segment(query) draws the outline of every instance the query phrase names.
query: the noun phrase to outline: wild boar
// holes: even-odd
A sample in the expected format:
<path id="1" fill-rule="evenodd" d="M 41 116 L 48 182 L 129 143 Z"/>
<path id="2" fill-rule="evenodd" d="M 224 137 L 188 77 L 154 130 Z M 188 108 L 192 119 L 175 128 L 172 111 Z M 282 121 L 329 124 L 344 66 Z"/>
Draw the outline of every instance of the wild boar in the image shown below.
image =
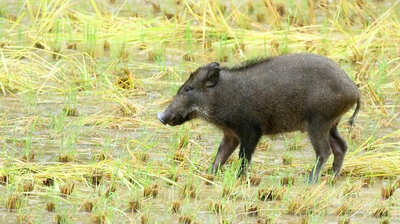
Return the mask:
<path id="1" fill-rule="evenodd" d="M 239 176 L 244 173 L 261 136 L 296 131 L 306 131 L 316 154 L 316 163 L 309 176 L 309 183 L 317 182 L 321 169 L 332 152 L 334 156 L 333 169 L 335 175 L 339 175 L 347 148 L 346 142 L 339 134 L 337 126 L 344 113 L 348 111 L 356 104 L 356 108 L 349 121 L 351 126 L 360 108 L 360 94 L 358 88 L 343 70 L 331 60 L 325 57 L 313 54 L 290 54 L 251 61 L 231 68 L 221 66 L 216 61 L 201 67 L 189 75 L 189 79 L 180 87 L 176 95 L 164 112 L 158 113 L 157 117 L 164 124 L 175 126 L 195 118 L 200 118 L 212 123 L 222 130 L 224 135 L 212 167 L 214 173 L 223 165 L 236 148 L 240 144 L 239 156 L 242 160 Z"/>

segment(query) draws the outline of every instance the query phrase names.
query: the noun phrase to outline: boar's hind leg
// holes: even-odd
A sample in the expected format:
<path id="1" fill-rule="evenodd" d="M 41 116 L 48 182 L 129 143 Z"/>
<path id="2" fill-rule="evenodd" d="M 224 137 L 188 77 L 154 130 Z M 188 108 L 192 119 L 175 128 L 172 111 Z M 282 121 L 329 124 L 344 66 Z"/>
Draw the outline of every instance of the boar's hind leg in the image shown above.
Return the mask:
<path id="1" fill-rule="evenodd" d="M 237 146 L 238 146 L 239 142 L 238 138 L 229 132 L 225 131 L 223 139 L 220 145 L 215 159 L 212 168 L 212 173 L 216 173 L 218 170 L 226 161 L 233 152 Z"/>
<path id="2" fill-rule="evenodd" d="M 330 127 L 329 123 L 323 119 L 318 119 L 314 118 L 309 122 L 308 129 L 308 133 L 313 147 L 316 153 L 316 157 L 317 161 L 310 174 L 308 183 L 317 183 L 318 179 L 321 169 L 330 156 L 331 151 L 329 141 L 329 131 Z"/>
<path id="3" fill-rule="evenodd" d="M 335 174 L 335 177 L 339 175 L 347 149 L 347 147 L 346 143 L 339 134 L 337 128 L 337 124 L 331 128 L 330 132 L 329 141 L 334 155 L 333 170 Z"/>
<path id="4" fill-rule="evenodd" d="M 245 173 L 247 169 L 247 165 L 250 163 L 252 155 L 262 134 L 261 130 L 248 128 L 245 128 L 240 135 L 240 146 L 239 157 L 241 160 L 241 164 L 238 176 L 239 177 Z"/>

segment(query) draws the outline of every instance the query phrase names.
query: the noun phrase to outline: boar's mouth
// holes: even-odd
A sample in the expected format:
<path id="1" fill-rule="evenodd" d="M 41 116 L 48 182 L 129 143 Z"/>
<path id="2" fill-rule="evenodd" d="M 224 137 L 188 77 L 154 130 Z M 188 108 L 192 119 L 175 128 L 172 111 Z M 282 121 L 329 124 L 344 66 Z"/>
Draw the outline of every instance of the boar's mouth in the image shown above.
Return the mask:
<path id="1" fill-rule="evenodd" d="M 171 125 L 172 126 L 180 125 L 184 123 L 187 119 L 181 115 L 179 114 L 177 114 L 171 118 L 167 124 Z"/>
<path id="2" fill-rule="evenodd" d="M 161 112 L 157 114 L 157 117 L 160 121 L 162 123 L 165 125 L 175 126 L 180 125 L 187 121 L 192 119 L 195 117 L 195 113 L 193 112 L 184 115 L 177 113 L 172 114 L 172 113 L 165 112 Z"/>

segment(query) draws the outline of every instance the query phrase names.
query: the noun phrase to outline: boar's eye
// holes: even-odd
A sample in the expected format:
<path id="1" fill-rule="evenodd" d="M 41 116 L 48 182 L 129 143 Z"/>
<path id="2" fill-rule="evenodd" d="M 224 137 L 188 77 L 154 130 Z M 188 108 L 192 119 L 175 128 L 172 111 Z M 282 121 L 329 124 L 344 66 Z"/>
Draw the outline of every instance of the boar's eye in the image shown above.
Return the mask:
<path id="1" fill-rule="evenodd" d="M 184 92 L 189 92 L 193 90 L 193 87 L 189 86 L 185 86 L 187 87 L 184 87 Z"/>

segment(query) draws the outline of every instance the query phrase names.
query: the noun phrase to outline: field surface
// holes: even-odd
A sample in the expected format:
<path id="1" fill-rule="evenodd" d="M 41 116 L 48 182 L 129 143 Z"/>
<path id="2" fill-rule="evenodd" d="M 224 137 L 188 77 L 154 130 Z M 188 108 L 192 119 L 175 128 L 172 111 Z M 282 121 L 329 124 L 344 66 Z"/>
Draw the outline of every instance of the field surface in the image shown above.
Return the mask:
<path id="1" fill-rule="evenodd" d="M 395 0 L 287 0 L 228 1 L 206 0 L 202 1 L 186 0 L 149 1 L 139 0 L 1 0 L 0 8 L 0 223 L 228 223 L 400 223 L 400 2 Z M 328 161 L 319 184 L 306 185 L 307 174 L 315 163 L 315 154 L 305 133 L 291 133 L 261 138 L 246 178 L 235 179 L 239 161 L 236 152 L 217 176 L 208 172 L 222 136 L 218 129 L 203 121 L 194 120 L 177 127 L 163 126 L 156 118 L 157 113 L 165 108 L 179 87 L 197 67 L 213 61 L 229 66 L 258 57 L 267 57 L 296 52 L 309 52 L 327 56 L 340 65 L 358 86 L 362 94 L 361 110 L 352 130 L 346 124 L 353 110 L 345 115 L 338 129 L 350 147 L 339 179 L 333 179 L 329 171 L 333 158 Z"/>

